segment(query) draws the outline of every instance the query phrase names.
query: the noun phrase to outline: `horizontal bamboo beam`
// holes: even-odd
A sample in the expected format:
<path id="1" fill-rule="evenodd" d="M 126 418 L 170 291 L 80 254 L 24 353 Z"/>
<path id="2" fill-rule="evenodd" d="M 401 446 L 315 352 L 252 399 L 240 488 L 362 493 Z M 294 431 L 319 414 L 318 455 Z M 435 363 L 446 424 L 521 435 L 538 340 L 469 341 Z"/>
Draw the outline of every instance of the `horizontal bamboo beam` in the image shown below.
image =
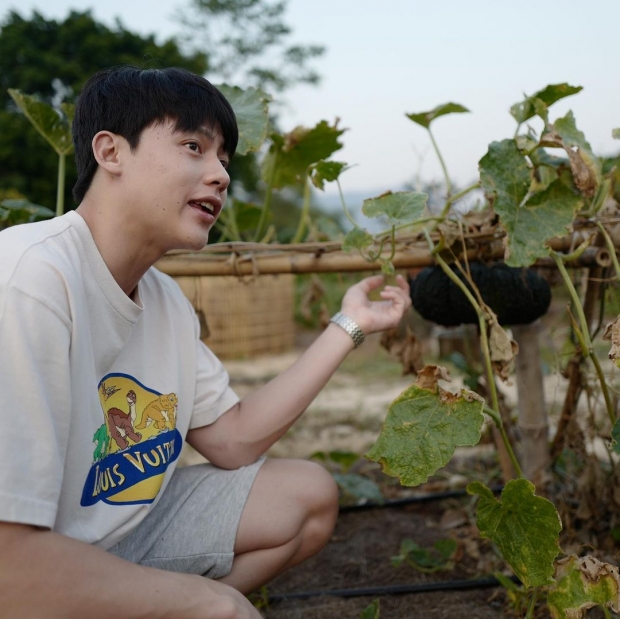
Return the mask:
<path id="1" fill-rule="evenodd" d="M 217 256 L 203 253 L 195 254 L 178 254 L 168 255 L 158 261 L 155 266 L 164 273 L 173 276 L 242 276 L 264 274 L 350 272 L 381 270 L 380 261 L 369 262 L 358 253 L 331 252 L 321 253 L 283 253 L 261 254 Z M 396 269 L 420 268 L 434 264 L 434 259 L 428 248 L 410 247 L 405 250 L 397 251 L 391 261 Z M 611 259 L 606 249 L 594 247 L 588 247 L 579 258 L 568 265 L 577 268 L 596 265 L 609 266 Z M 502 260 L 506 252 L 501 243 L 495 243 L 483 249 L 471 249 L 467 251 L 467 259 Z M 541 266 L 551 266 L 549 261 L 542 259 L 536 263 Z M 391 254 L 387 252 L 382 257 L 387 260 Z M 558 243 L 558 251 L 563 245 Z"/>

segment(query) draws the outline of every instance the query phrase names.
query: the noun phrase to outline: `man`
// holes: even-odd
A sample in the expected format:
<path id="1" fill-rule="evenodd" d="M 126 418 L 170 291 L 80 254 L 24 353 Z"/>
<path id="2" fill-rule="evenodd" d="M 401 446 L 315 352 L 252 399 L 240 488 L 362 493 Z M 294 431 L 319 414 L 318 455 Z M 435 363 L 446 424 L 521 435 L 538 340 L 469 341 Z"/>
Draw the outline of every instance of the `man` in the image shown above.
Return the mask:
<path id="1" fill-rule="evenodd" d="M 383 288 L 382 301 L 370 302 L 366 294 L 382 285 L 382 276 L 368 278 L 346 292 L 339 315 L 289 370 L 239 402 L 220 363 L 199 340 L 199 327 L 192 308 L 172 280 L 150 267 L 170 249 L 202 249 L 225 202 L 230 179 L 226 170 L 237 144 L 237 125 L 230 105 L 208 81 L 180 69 L 140 70 L 128 67 L 100 72 L 89 80 L 78 100 L 73 128 L 78 178 L 74 191 L 78 209 L 52 221 L 11 228 L 0 234 L 0 389 L 3 398 L 0 452 L 0 597 L 6 617 L 228 618 L 260 616 L 243 595 L 320 550 L 330 537 L 337 514 L 337 488 L 324 469 L 307 461 L 263 459 L 263 454 L 300 416 L 351 349 L 369 333 L 396 326 L 410 302 L 406 281 Z M 211 464 L 174 470 L 184 438 Z"/>

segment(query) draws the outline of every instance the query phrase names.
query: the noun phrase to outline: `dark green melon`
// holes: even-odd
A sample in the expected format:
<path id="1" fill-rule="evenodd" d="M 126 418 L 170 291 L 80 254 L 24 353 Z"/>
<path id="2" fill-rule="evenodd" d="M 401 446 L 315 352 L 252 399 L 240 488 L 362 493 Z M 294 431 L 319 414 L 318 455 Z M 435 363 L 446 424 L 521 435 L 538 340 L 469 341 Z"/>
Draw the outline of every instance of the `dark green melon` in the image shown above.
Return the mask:
<path id="1" fill-rule="evenodd" d="M 470 267 L 472 278 L 479 290 L 484 301 L 497 314 L 499 323 L 503 325 L 529 324 L 547 312 L 551 299 L 551 291 L 548 282 L 532 269 L 510 267 L 502 263 L 488 265 L 478 262 L 471 262 Z M 412 304 L 423 318 L 444 326 L 478 323 L 478 319 L 475 311 L 464 294 L 448 277 L 438 265 L 423 269 L 415 278 L 410 280 Z M 455 269 L 457 276 L 465 282 L 464 276 Z"/>

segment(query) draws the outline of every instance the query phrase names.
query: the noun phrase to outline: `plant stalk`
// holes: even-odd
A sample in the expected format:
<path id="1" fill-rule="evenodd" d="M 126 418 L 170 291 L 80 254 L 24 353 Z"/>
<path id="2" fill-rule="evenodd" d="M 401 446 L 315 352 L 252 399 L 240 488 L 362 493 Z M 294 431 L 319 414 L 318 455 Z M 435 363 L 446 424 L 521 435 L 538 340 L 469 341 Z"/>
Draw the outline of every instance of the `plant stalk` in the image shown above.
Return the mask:
<path id="1" fill-rule="evenodd" d="M 311 192 L 310 184 L 308 176 L 306 176 L 304 188 L 304 192 L 303 203 L 299 221 L 297 230 L 291 242 L 294 243 L 301 243 L 305 230 L 307 220 L 309 216 Z"/>
<path id="2" fill-rule="evenodd" d="M 452 191 L 452 186 L 446 165 L 430 128 L 430 127 L 427 128 L 434 149 L 438 157 L 441 166 L 443 171 L 446 182 L 447 198 L 449 199 L 451 195 Z"/>
<path id="3" fill-rule="evenodd" d="M 347 207 L 346 203 L 342 189 L 339 179 L 336 179 L 336 183 L 338 188 L 340 198 L 344 213 L 349 222 L 355 227 L 353 228 L 359 228 L 359 226 L 351 215 Z"/>
<path id="4" fill-rule="evenodd" d="M 449 278 L 454 282 L 465 295 L 474 308 L 478 316 L 480 332 L 481 343 L 487 380 L 492 402 L 492 407 L 498 417 L 501 417 L 499 411 L 499 403 L 490 354 L 486 321 L 483 310 L 469 290 L 456 274 L 452 270 L 438 253 L 435 257 L 436 261 Z M 503 425 L 503 424 L 497 426 L 516 474 L 520 478 L 524 478 L 522 470 L 515 455 Z M 433 250 L 434 246 L 428 230 L 425 229 L 424 232 L 431 251 Z M 495 422 L 496 417 L 491 415 Z"/>
<path id="5" fill-rule="evenodd" d="M 581 302 L 568 273 L 560 256 L 555 252 L 551 252 L 552 256 L 568 290 L 572 300 L 579 319 L 580 331 L 577 335 L 584 346 L 583 356 L 591 358 L 595 368 L 601 387 L 608 415 L 613 426 L 616 422 L 612 400 L 609 391 L 600 362 L 594 353 L 589 331 L 589 327 Z"/>
<path id="6" fill-rule="evenodd" d="M 267 187 L 261 215 L 255 236 L 255 241 L 258 242 L 264 235 L 266 230 L 268 218 L 271 208 L 272 197 L 278 161 L 277 152 L 274 157 L 273 166 Z"/>
<path id="7" fill-rule="evenodd" d="M 617 256 L 616 249 L 611 238 L 606 230 L 603 225 L 599 222 L 597 222 L 597 226 L 603 237 L 604 238 L 615 270 L 616 277 L 620 282 L 620 264 Z"/>
<path id="8" fill-rule="evenodd" d="M 64 213 L 64 200 L 65 178 L 66 156 L 63 152 L 59 156 L 57 187 L 56 208 L 56 216 L 62 216 Z"/>

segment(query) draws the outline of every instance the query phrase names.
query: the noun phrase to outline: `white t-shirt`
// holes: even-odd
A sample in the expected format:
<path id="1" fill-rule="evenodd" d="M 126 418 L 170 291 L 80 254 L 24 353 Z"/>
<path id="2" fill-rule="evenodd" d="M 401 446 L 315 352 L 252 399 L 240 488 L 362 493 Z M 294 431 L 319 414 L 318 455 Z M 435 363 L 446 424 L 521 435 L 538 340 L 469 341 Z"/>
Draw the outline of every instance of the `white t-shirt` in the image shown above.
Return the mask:
<path id="1" fill-rule="evenodd" d="M 220 362 L 199 339 L 199 326 L 193 309 L 174 281 L 152 267 L 140 281 L 134 302 L 121 290 L 106 266 L 82 217 L 73 211 L 47 222 L 11 227 L 0 234 L 0 520 L 42 526 L 71 537 L 109 549 L 140 522 L 161 495 L 175 467 L 187 430 L 212 423 L 238 401 Z"/>

